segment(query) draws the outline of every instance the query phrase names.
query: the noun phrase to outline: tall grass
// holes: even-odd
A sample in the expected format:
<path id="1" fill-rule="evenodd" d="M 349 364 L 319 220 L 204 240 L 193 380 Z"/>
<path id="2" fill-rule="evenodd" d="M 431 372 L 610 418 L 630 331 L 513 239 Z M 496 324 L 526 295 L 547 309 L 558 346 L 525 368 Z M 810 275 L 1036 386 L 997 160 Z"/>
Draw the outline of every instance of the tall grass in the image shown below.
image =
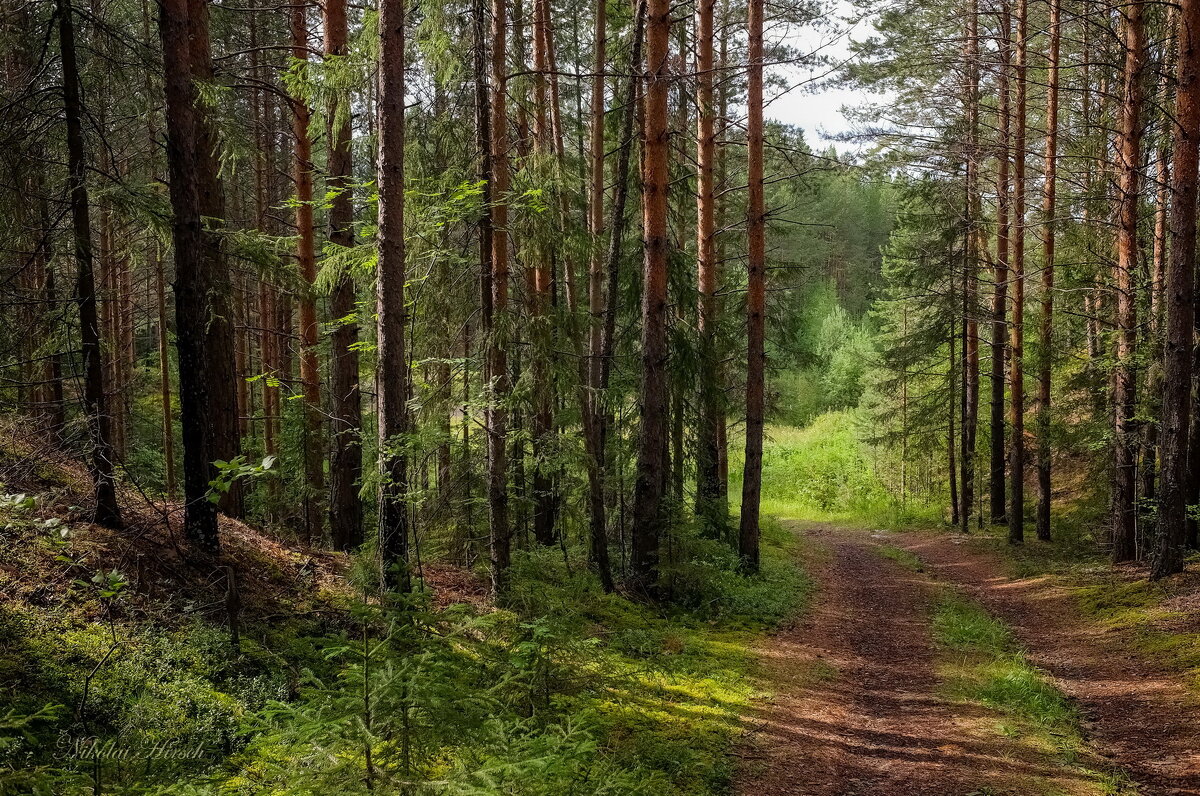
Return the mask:
<path id="1" fill-rule="evenodd" d="M 785 518 L 891 527 L 941 521 L 941 505 L 917 494 L 903 501 L 891 485 L 899 471 L 896 452 L 869 445 L 863 441 L 863 420 L 856 410 L 825 412 L 804 428 L 769 423 L 765 431 L 762 496 L 762 512 Z M 731 494 L 740 494 L 742 445 L 731 444 Z"/>

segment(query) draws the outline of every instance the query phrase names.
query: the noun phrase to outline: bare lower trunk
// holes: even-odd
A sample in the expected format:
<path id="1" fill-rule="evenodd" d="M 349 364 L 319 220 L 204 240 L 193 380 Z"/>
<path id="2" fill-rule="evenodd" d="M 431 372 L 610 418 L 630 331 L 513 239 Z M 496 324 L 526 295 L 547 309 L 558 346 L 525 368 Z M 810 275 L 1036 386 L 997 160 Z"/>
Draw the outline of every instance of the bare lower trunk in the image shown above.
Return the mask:
<path id="1" fill-rule="evenodd" d="M 765 387 L 765 225 L 763 111 L 763 24 L 764 0 L 749 0 L 749 77 L 748 86 L 747 159 L 749 194 L 747 226 L 748 236 L 746 429 L 746 437 L 739 539 L 739 553 L 745 569 L 753 573 L 759 569 L 759 528 Z"/>
<path id="2" fill-rule="evenodd" d="M 1050 424 L 1053 351 L 1053 320 L 1055 277 L 1055 236 L 1059 58 L 1061 34 L 1061 0 L 1051 0 L 1050 39 L 1047 62 L 1047 101 L 1043 207 L 1043 259 L 1041 309 L 1037 431 L 1038 445 L 1038 482 L 1037 537 L 1047 542 L 1051 537 L 1051 509 L 1052 497 Z"/>
<path id="3" fill-rule="evenodd" d="M 1134 4 L 1122 8 L 1125 53 L 1123 102 L 1121 112 L 1121 129 L 1117 157 L 1118 179 L 1118 219 L 1114 286 L 1116 293 L 1116 355 L 1113 379 L 1114 426 L 1112 508 L 1113 542 L 1112 556 L 1115 561 L 1131 560 L 1137 556 L 1136 531 L 1136 451 L 1137 447 L 1135 355 L 1137 313 L 1134 293 L 1137 251 L 1137 214 L 1140 189 L 1141 111 L 1143 102 L 1141 81 L 1146 55 L 1146 41 L 1142 5 Z"/>
<path id="4" fill-rule="evenodd" d="M 330 363 L 330 385 L 333 446 L 330 461 L 330 498 L 329 515 L 331 540 L 334 548 L 346 550 L 356 547 L 363 542 L 362 506 L 359 496 L 359 482 L 362 476 L 361 413 L 356 296 L 354 280 L 344 272 L 335 281 L 330 299 L 330 310 L 336 326 L 331 336 Z M 343 97 L 329 107 L 328 192 L 332 194 L 329 211 L 329 241 L 336 247 L 354 246 L 350 106 L 352 97 Z M 347 51 L 346 5 L 344 0 L 326 0 L 324 7 L 325 54 L 329 58 L 343 57 Z"/>
<path id="5" fill-rule="evenodd" d="M 491 83 L 491 141 L 492 195 L 490 227 L 492 240 L 491 310 L 493 314 L 493 325 L 487 343 L 488 406 L 486 423 L 488 434 L 488 501 L 490 517 L 490 549 L 493 592 L 499 596 L 505 592 L 511 557 L 511 530 L 508 508 L 507 472 L 507 412 L 499 398 L 508 394 L 509 382 L 505 333 L 509 283 L 507 194 L 509 189 L 508 153 L 506 40 L 506 0 L 492 0 Z"/>
<path id="6" fill-rule="evenodd" d="M 93 518 L 96 523 L 115 528 L 122 524 L 117 498 L 100 340 L 93 266 L 89 201 L 86 180 L 87 169 L 82 130 L 83 103 L 80 94 L 79 73 L 76 59 L 73 11 L 69 0 L 57 0 L 58 28 L 63 74 L 63 91 L 68 153 L 69 191 L 75 259 L 78 272 L 76 293 L 80 322 L 80 336 L 83 358 L 84 386 L 83 406 L 90 437 L 89 465 L 95 502 Z"/>
<path id="7" fill-rule="evenodd" d="M 992 305 L 990 427 L 990 514 L 992 523 L 1003 523 L 1007 520 L 1006 482 L 1005 374 L 1007 353 L 1007 312 L 1010 242 L 1009 221 L 1010 185 L 1009 179 L 1010 141 L 1009 72 L 1011 19 L 1006 0 L 1001 9 L 1001 30 L 998 43 L 1000 58 L 998 85 L 999 101 L 999 132 L 997 191 L 997 249 L 994 272 L 994 289 Z"/>
<path id="8" fill-rule="evenodd" d="M 1200 141 L 1200 1 L 1182 0 L 1179 16 L 1178 56 L 1170 220 L 1171 239 L 1165 292 L 1167 325 L 1162 416 L 1162 478 L 1157 517 L 1158 524 L 1152 560 L 1152 578 L 1160 578 L 1183 570 L 1187 533 L 1189 434 L 1192 388 L 1195 308 L 1194 304 L 1197 180 L 1200 163 L 1197 146 Z"/>
<path id="9" fill-rule="evenodd" d="M 664 493 L 666 466 L 665 445 L 669 432 L 666 368 L 667 362 L 667 294 L 668 264 L 667 211 L 669 176 L 669 127 L 668 123 L 670 4 L 665 0 L 651 0 L 647 3 L 646 36 L 647 49 L 643 159 L 643 208 L 644 248 L 641 355 L 640 422 L 635 490 L 631 568 L 635 588 L 652 593 L 657 585 L 659 541 L 666 524 Z"/>
<path id="10" fill-rule="evenodd" d="M 1014 234 L 1012 238 L 1012 321 L 1010 329 L 1010 472 L 1011 484 L 1009 522 L 1009 543 L 1020 544 L 1024 539 L 1024 486 L 1025 464 L 1024 415 L 1025 406 L 1024 383 L 1025 202 L 1026 122 L 1027 102 L 1028 0 L 1017 0 L 1017 40 L 1014 74 L 1016 85 L 1013 154 L 1013 196 L 1012 219 Z"/>
<path id="11" fill-rule="evenodd" d="M 405 299 L 406 263 L 404 220 L 405 3 L 401 0 L 381 0 L 379 7 L 380 64 L 378 108 L 379 151 L 378 156 L 379 221 L 376 290 L 378 371 L 377 378 L 380 488 L 378 514 L 379 553 L 385 583 L 390 590 L 406 592 L 411 588 L 409 556 L 407 459 L 404 436 L 409 428 L 407 404 L 409 395 L 408 354 L 405 341 L 407 310 Z"/>
<path id="12" fill-rule="evenodd" d="M 304 515 L 305 534 L 311 540 L 319 539 L 323 524 L 320 508 L 324 486 L 324 478 L 320 376 L 316 350 L 319 332 L 312 286 L 316 279 L 313 200 L 313 167 L 309 126 L 311 113 L 303 98 L 293 98 L 293 176 L 296 194 L 295 217 L 297 243 L 296 256 L 298 269 L 304 284 L 299 300 L 300 375 L 302 384 L 305 420 L 302 443 L 305 476 Z M 307 2 L 300 2 L 292 7 L 290 16 L 293 52 L 293 58 L 308 61 Z"/>

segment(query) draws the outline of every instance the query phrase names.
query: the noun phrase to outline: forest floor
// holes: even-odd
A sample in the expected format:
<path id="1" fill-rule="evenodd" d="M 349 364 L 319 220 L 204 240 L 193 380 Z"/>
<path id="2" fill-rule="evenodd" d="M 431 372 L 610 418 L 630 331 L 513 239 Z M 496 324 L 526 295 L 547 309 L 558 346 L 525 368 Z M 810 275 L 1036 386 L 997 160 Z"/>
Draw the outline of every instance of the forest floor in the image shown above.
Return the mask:
<path id="1" fill-rule="evenodd" d="M 742 749 L 737 793 L 848 796 L 926 794 L 980 796 L 987 794 L 1200 794 L 1200 706 L 1181 678 L 1130 649 L 1126 636 L 1084 616 L 1072 589 L 1049 577 L 1015 578 L 1003 556 L 963 543 L 965 536 L 869 531 L 792 522 L 807 539 L 804 565 L 817 583 L 814 607 L 798 624 L 774 636 L 762 652 L 768 686 L 775 696 L 760 707 Z"/>

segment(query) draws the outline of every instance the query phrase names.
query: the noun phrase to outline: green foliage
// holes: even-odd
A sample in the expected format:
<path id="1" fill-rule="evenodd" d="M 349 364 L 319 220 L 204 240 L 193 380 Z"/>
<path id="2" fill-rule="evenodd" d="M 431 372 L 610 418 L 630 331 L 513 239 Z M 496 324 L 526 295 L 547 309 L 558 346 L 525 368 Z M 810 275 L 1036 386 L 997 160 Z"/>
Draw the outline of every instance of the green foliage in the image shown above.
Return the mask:
<path id="1" fill-rule="evenodd" d="M 806 428 L 769 425 L 765 432 L 770 442 L 765 446 L 763 464 L 763 511 L 787 517 L 814 519 L 873 516 L 891 511 L 893 500 L 876 468 L 888 462 L 885 452 L 869 447 L 860 440 L 858 415 L 850 410 L 823 414 Z M 731 465 L 731 472 L 739 472 L 741 468 Z"/>
<path id="2" fill-rule="evenodd" d="M 86 793 L 97 771 L 107 786 L 128 794 L 353 793 L 377 792 L 559 794 L 696 794 L 725 792 L 733 770 L 727 752 L 754 691 L 749 677 L 756 634 L 800 610 L 811 588 L 793 562 L 796 537 L 769 520 L 764 525 L 764 564 L 761 576 L 740 575 L 735 557 L 720 543 L 687 535 L 679 536 L 670 577 L 677 601 L 656 607 L 603 592 L 586 569 L 568 565 L 558 549 L 517 553 L 508 610 L 483 612 L 464 606 L 432 611 L 423 592 L 397 609 L 361 604 L 336 625 L 246 626 L 240 650 L 230 651 L 227 630 L 198 620 L 173 629 L 121 619 L 103 624 L 27 608 L 0 611 L 0 672 L 10 721 L 0 722 L 0 784 L 19 783 L 28 793 Z M 78 581 L 76 597 L 113 606 L 109 618 L 120 614 L 127 579 L 115 570 Z M 129 750 L 136 759 L 103 756 L 106 749 Z M 8 496 L 14 512 L 37 501 Z M 136 757 L 147 749 L 170 749 L 168 756 Z"/>

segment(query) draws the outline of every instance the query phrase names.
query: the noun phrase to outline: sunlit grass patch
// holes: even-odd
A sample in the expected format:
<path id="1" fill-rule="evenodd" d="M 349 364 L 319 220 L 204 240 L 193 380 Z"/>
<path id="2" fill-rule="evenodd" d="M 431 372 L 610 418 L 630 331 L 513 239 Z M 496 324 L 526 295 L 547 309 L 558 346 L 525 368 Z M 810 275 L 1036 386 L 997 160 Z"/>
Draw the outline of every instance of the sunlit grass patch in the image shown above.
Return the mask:
<path id="1" fill-rule="evenodd" d="M 923 572 L 925 567 L 920 558 L 911 552 L 902 548 L 887 544 L 881 544 L 876 549 L 879 554 L 888 559 L 894 561 L 907 569 L 917 572 Z"/>
<path id="2" fill-rule="evenodd" d="M 957 701 L 981 706 L 993 712 L 996 718 L 994 729 L 997 735 L 1055 759 L 1068 778 L 1082 780 L 1088 793 L 1111 794 L 1132 793 L 1127 779 L 1120 771 L 1105 771 L 1090 765 L 1077 708 L 1044 674 L 1030 663 L 1009 628 L 974 602 L 947 588 L 942 594 L 933 614 L 933 636 L 941 652 L 939 670 L 945 692 Z M 1039 786 L 1038 792 L 1062 793 Z"/>
<path id="3" fill-rule="evenodd" d="M 939 645 L 951 654 L 946 668 L 948 689 L 956 697 L 996 709 L 1016 719 L 1023 719 L 1047 730 L 1078 739 L 1078 713 L 1074 707 L 1027 659 L 1009 629 L 978 605 L 953 592 L 947 592 L 936 607 L 933 621 L 934 637 Z"/>

